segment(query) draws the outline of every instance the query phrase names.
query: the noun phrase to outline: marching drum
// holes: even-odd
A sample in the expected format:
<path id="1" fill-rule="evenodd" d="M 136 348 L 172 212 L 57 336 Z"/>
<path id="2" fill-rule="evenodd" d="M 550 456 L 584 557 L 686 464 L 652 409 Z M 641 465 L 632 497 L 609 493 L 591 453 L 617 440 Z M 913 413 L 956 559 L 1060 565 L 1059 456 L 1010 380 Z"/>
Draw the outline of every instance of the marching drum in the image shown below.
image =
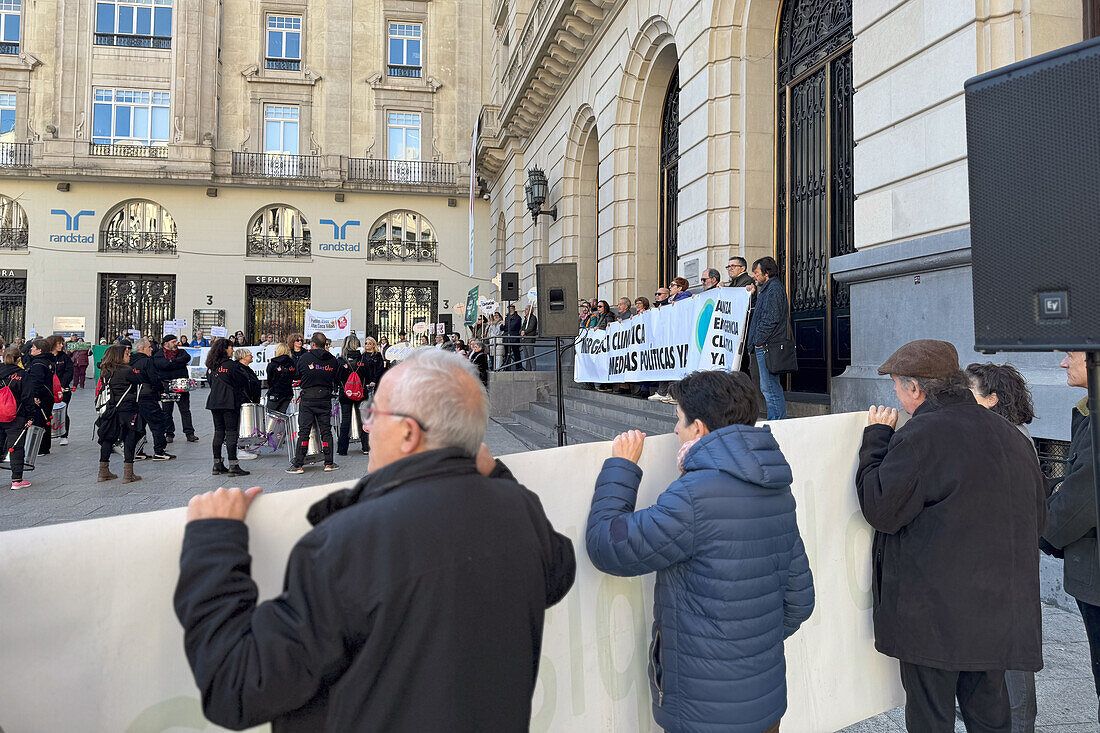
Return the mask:
<path id="1" fill-rule="evenodd" d="M 288 428 L 288 415 L 270 409 L 267 413 L 265 432 L 265 441 L 254 449 L 258 455 L 273 455 L 281 451 L 287 438 Z"/>
<path id="2" fill-rule="evenodd" d="M 51 426 L 51 436 L 54 438 L 59 438 L 65 434 L 65 426 L 67 418 L 67 404 L 63 402 L 54 404 L 52 413 Z"/>
<path id="3" fill-rule="evenodd" d="M 267 435 L 264 429 L 266 425 L 265 409 L 262 405 L 254 403 L 241 404 L 239 421 L 238 440 L 238 447 L 249 448 L 261 445 L 267 441 Z"/>
<path id="4" fill-rule="evenodd" d="M 198 380 L 187 378 L 177 378 L 166 381 L 166 392 L 176 394 L 182 394 L 192 391 L 198 387 Z"/>
<path id="5" fill-rule="evenodd" d="M 45 435 L 45 428 L 33 425 L 24 429 L 16 441 L 22 440 L 25 449 L 24 464 L 24 471 L 34 470 L 38 452 Z M 0 461 L 0 468 L 11 470 L 10 451 L 5 451 Z"/>
<path id="6" fill-rule="evenodd" d="M 293 464 L 297 448 L 298 438 L 298 414 L 294 413 L 287 416 L 287 452 L 289 462 Z M 324 457 L 317 429 L 311 430 L 309 444 L 302 464 L 310 464 L 322 461 Z"/>

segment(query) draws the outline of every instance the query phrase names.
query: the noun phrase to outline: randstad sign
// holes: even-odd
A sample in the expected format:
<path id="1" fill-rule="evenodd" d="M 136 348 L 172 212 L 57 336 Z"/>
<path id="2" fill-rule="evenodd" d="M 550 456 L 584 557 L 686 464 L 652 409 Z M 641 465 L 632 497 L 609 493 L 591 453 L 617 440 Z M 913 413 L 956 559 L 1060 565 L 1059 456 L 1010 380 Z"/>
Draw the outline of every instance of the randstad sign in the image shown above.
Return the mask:
<path id="1" fill-rule="evenodd" d="M 348 227 L 359 227 L 361 222 L 357 220 L 349 220 L 340 225 L 331 219 L 320 219 L 319 224 L 331 226 L 333 230 L 333 239 L 336 241 L 325 241 L 318 244 L 321 251 L 344 252 L 353 252 L 357 253 L 361 251 L 361 243 L 357 241 L 351 242 L 348 241 Z"/>
<path id="2" fill-rule="evenodd" d="M 86 235 L 80 234 L 81 218 L 85 216 L 91 217 L 95 215 L 95 211 L 82 210 L 73 214 L 61 209 L 53 209 L 50 214 L 65 217 L 65 228 L 68 234 L 50 234 L 49 241 L 53 243 L 81 243 L 94 244 L 94 233 Z"/>

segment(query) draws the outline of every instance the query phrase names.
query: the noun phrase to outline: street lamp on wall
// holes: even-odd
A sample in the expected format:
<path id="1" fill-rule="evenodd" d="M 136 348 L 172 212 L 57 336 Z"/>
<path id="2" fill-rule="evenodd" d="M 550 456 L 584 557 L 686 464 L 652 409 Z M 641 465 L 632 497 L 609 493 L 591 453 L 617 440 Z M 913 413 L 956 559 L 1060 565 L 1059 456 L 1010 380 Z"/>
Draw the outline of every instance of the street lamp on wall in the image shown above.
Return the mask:
<path id="1" fill-rule="evenodd" d="M 550 215 L 556 222 L 557 214 L 557 207 L 547 210 L 542 210 L 543 205 L 548 199 L 548 183 L 545 173 L 536 166 L 528 170 L 528 179 L 525 185 L 525 191 L 527 207 L 536 222 L 539 215 Z"/>

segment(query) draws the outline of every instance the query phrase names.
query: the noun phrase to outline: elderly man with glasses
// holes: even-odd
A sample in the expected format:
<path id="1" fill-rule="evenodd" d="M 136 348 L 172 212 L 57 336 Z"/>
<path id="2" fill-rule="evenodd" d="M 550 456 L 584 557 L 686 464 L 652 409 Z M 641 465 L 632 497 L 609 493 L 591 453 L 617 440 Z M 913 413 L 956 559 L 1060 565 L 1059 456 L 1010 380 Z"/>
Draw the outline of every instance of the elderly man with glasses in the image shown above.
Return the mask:
<path id="1" fill-rule="evenodd" d="M 658 309 L 663 306 L 668 304 L 671 295 L 668 287 L 662 287 L 658 287 L 655 293 L 655 299 L 653 302 L 653 307 Z"/>
<path id="2" fill-rule="evenodd" d="M 489 412 L 487 395 L 472 365 L 459 355 L 422 348 L 386 373 L 364 415 L 370 446 L 369 476 L 313 505 L 307 516 L 314 527 L 291 551 L 282 594 L 259 605 L 249 570 L 248 531 L 243 521 L 260 488 L 220 490 L 196 497 L 190 502 L 174 608 L 185 630 L 185 648 L 209 720 L 226 728 L 241 729 L 272 721 L 277 731 L 517 731 L 529 728 L 546 609 L 561 600 L 574 582 L 576 563 L 571 541 L 553 529 L 536 495 L 521 486 L 482 444 Z"/>

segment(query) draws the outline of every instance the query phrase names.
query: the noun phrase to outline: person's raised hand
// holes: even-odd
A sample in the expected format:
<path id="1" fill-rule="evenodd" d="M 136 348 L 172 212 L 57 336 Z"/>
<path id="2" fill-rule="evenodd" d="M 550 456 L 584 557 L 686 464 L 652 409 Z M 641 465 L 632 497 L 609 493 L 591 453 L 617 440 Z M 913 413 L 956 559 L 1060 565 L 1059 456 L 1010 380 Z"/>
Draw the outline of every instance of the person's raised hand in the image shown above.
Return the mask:
<path id="1" fill-rule="evenodd" d="M 885 425 L 891 428 L 896 428 L 898 417 L 898 410 L 895 408 L 890 408 L 883 406 L 877 406 L 873 405 L 869 407 L 868 418 L 868 425 Z"/>
<path id="2" fill-rule="evenodd" d="M 745 286 L 745 290 L 749 293 L 751 294 L 755 292 L 755 285 L 750 283 Z"/>
<path id="3" fill-rule="evenodd" d="M 187 521 L 220 518 L 227 519 L 244 520 L 252 502 L 262 491 L 261 487 L 255 486 L 245 490 L 221 487 L 214 491 L 194 496 L 189 502 L 187 509 Z"/>
<path id="4" fill-rule="evenodd" d="M 632 430 L 619 435 L 614 439 L 612 447 L 612 457 L 625 459 L 635 463 L 640 459 L 644 445 L 646 434 L 637 430 Z"/>

